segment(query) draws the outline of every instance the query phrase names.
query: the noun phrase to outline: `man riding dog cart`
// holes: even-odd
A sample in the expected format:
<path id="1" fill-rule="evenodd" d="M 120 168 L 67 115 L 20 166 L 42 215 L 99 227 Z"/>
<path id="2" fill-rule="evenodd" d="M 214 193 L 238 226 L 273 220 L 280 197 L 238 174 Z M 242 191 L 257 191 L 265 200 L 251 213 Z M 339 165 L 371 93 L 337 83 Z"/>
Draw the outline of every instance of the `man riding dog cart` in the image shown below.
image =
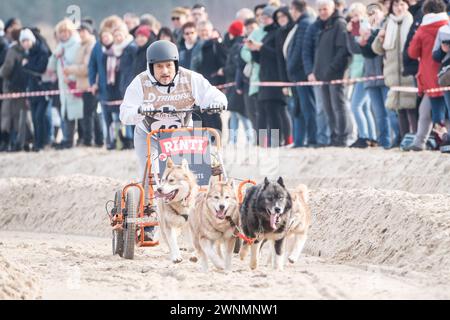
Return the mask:
<path id="1" fill-rule="evenodd" d="M 145 182 L 148 150 L 147 138 L 148 134 L 155 130 L 174 129 L 193 126 L 192 112 L 181 112 L 185 110 L 192 110 L 193 106 L 199 106 L 201 112 L 218 113 L 227 109 L 227 100 L 225 95 L 219 90 L 208 82 L 202 75 L 179 66 L 179 54 L 176 45 L 168 41 L 162 40 L 151 44 L 147 51 L 147 70 L 137 76 L 127 88 L 123 102 L 120 108 L 120 119 L 123 125 L 135 125 L 134 143 L 141 173 Z M 157 143 L 151 143 L 151 152 L 152 172 L 158 180 L 159 168 L 159 151 Z M 145 227 L 145 241 L 152 241 L 154 227 Z M 157 208 L 151 208 L 155 213 Z M 145 185 L 148 189 L 148 180 Z M 154 135 L 152 139 L 157 140 Z M 156 183 L 150 181 L 152 185 Z"/>

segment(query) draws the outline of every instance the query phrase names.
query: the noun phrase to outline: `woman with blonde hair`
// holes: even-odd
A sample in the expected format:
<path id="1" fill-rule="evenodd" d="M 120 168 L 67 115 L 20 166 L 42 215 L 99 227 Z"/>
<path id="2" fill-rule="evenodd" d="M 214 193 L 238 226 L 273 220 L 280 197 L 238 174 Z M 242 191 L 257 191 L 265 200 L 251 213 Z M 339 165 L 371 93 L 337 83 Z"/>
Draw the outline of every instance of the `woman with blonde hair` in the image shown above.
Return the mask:
<path id="1" fill-rule="evenodd" d="M 117 89 L 116 91 L 108 89 L 106 65 L 106 52 L 111 49 L 114 43 L 113 30 L 122 23 L 124 23 L 120 17 L 115 15 L 105 18 L 100 25 L 99 39 L 92 50 L 88 68 L 89 82 L 90 86 L 100 102 L 102 107 L 103 122 L 105 127 L 104 135 L 106 140 L 107 149 L 114 149 L 113 139 L 110 128 L 113 121 L 119 121 L 117 107 L 109 104 L 109 101 L 117 100 Z"/>
<path id="2" fill-rule="evenodd" d="M 112 31 L 112 33 L 114 40 L 112 47 L 105 51 L 106 59 L 107 90 L 109 93 L 109 98 L 112 100 L 122 100 L 124 96 L 126 89 L 133 79 L 135 75 L 132 66 L 137 47 L 133 37 L 129 32 L 125 23 L 119 23 Z M 117 117 L 114 120 L 114 131 L 115 141 L 110 141 L 109 149 L 117 148 L 122 149 L 127 149 L 132 148 L 132 129 L 128 127 L 123 135 L 119 130 L 120 126 L 120 122 Z M 117 142 L 123 142 L 123 147 L 117 144 Z M 118 114 L 118 110 L 114 110 L 114 113 Z"/>
<path id="3" fill-rule="evenodd" d="M 361 148 L 365 148 L 377 145 L 377 140 L 375 122 L 371 109 L 370 98 L 365 88 L 366 83 L 362 82 L 358 82 L 354 84 L 351 102 L 352 111 L 358 128 L 358 140 L 350 147 Z M 350 75 L 350 79 L 360 78 L 364 76 L 365 70 L 365 61 L 358 44 L 354 45 L 361 37 L 361 31 L 370 30 L 366 7 L 363 3 L 354 3 L 349 7 L 348 16 L 347 33 L 349 42 L 349 50 L 352 54 L 352 61 L 349 67 Z"/>
<path id="4" fill-rule="evenodd" d="M 405 45 L 410 28 L 413 24 L 413 17 L 408 10 L 409 5 L 409 1 L 403 0 L 393 0 L 390 5 L 389 14 L 382 28 L 376 37 L 371 47 L 375 53 L 384 57 L 384 81 L 389 88 L 396 86 L 415 87 L 414 77 L 410 76 L 404 76 L 403 53 Z M 407 133 L 415 133 L 417 129 L 416 93 L 404 92 L 389 90 L 387 97 L 386 106 L 388 109 L 397 111 L 399 116 L 400 136 L 400 142 Z"/>
<path id="5" fill-rule="evenodd" d="M 72 21 L 68 19 L 64 19 L 56 25 L 55 30 L 59 42 L 57 47 L 53 54 L 50 58 L 47 70 L 51 73 L 56 73 L 58 80 L 58 84 L 60 92 L 61 112 L 63 139 L 61 143 L 55 147 L 59 149 L 73 148 L 76 120 L 83 119 L 83 101 L 80 94 L 68 92 L 72 89 L 76 89 L 76 77 L 63 72 L 66 68 L 76 63 L 79 49 L 81 44 L 79 36 L 76 27 Z"/>

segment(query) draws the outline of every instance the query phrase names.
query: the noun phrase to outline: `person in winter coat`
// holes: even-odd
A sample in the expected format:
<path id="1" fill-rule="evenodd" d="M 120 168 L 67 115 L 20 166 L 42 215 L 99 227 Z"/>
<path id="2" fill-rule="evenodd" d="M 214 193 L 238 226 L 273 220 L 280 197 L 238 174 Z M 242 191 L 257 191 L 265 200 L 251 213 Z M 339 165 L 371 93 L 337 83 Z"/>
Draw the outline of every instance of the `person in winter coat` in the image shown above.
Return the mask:
<path id="1" fill-rule="evenodd" d="M 445 100 L 442 92 L 425 92 L 427 90 L 439 87 L 437 74 L 441 65 L 433 59 L 432 53 L 436 37 L 440 28 L 448 24 L 448 17 L 445 11 L 446 7 L 445 3 L 441 0 L 427 0 L 423 5 L 423 12 L 424 14 L 421 25 L 417 30 L 412 40 L 408 49 L 409 56 L 414 59 L 419 59 L 419 71 L 417 75 L 417 81 L 419 89 L 419 95 L 427 98 L 419 108 L 419 115 L 418 132 L 412 144 L 403 149 L 407 151 L 411 150 L 416 151 L 421 151 L 425 149 L 425 142 L 431 132 L 432 125 L 440 126 L 444 125 L 445 119 Z M 424 104 L 428 99 L 431 104 L 431 120 L 430 117 L 430 110 Z"/>
<path id="2" fill-rule="evenodd" d="M 418 29 L 413 38 L 408 49 L 409 56 L 413 59 L 419 59 L 419 71 L 416 77 L 419 91 L 419 95 L 425 94 L 429 96 L 432 106 L 432 118 L 433 124 L 444 124 L 445 116 L 445 102 L 442 92 L 431 92 L 427 93 L 424 91 L 439 87 L 437 74 L 439 73 L 440 64 L 433 60 L 432 53 L 436 37 L 438 32 L 441 27 L 447 25 L 449 20 L 447 15 L 445 3 L 441 0 L 427 0 L 424 4 L 423 8 L 424 16 L 421 25 Z"/>
<path id="3" fill-rule="evenodd" d="M 58 83 L 60 91 L 61 111 L 62 126 L 63 132 L 63 142 L 56 148 L 61 149 L 72 148 L 74 143 L 74 137 L 76 121 L 83 119 L 83 102 L 82 97 L 76 94 L 67 91 L 76 88 L 76 77 L 72 75 L 68 76 L 64 73 L 64 69 L 69 66 L 75 64 L 81 43 L 78 33 L 74 24 L 69 19 L 65 19 L 56 25 L 55 29 L 59 40 L 60 41 L 54 53 L 50 58 L 47 70 L 56 74 L 58 78 Z"/>
<path id="4" fill-rule="evenodd" d="M 439 29 L 435 42 L 433 49 L 433 59 L 437 62 L 441 64 L 441 72 L 450 65 L 450 23 Z M 450 118 L 450 91 L 444 91 L 444 97 L 446 102 L 447 112 L 448 117 Z M 447 5 L 447 11 L 450 7 L 450 5 Z"/>
<path id="5" fill-rule="evenodd" d="M 8 42 L 6 38 L 5 37 L 4 28 L 4 24 L 2 20 L 0 18 L 0 67 L 2 66 L 5 60 L 6 55 L 8 48 Z M 0 127 L 0 150 L 6 143 L 6 138 L 3 134 Z M 1 77 L 0 78 L 0 94 L 4 93 L 3 92 L 3 81 Z M 1 122 L 1 112 L 2 100 L 0 100 L 0 124 Z"/>
<path id="6" fill-rule="evenodd" d="M 3 143 L 0 147 L 0 151 L 19 151 L 23 149 L 26 135 L 26 131 L 20 121 L 27 112 L 26 99 L 21 98 L 17 99 L 4 100 L 2 104 L 1 115 L 1 130 L 3 138 Z M 22 92 L 26 91 L 27 85 L 27 76 L 23 70 L 23 66 L 25 59 L 25 50 L 19 41 L 21 30 L 15 29 L 10 35 L 13 42 L 11 46 L 8 50 L 3 64 L 0 70 L 0 76 L 3 80 L 3 93 Z"/>
<path id="7" fill-rule="evenodd" d="M 317 18 L 314 23 L 308 26 L 304 36 L 302 52 L 302 57 L 303 65 L 308 81 L 313 82 L 317 80 L 314 74 L 314 68 L 315 58 L 320 32 L 321 34 L 324 24 L 320 18 Z M 317 131 L 316 139 L 318 144 L 316 145 L 324 147 L 330 145 L 330 134 L 331 136 L 327 115 L 324 109 L 322 93 L 322 90 L 320 86 L 313 86 L 315 102 L 316 121 Z"/>
<path id="8" fill-rule="evenodd" d="M 242 94 L 244 98 L 245 108 L 248 117 L 251 123 L 254 132 L 257 128 L 257 106 L 255 97 L 249 95 L 250 89 L 250 84 L 251 68 L 252 62 L 247 63 L 242 57 L 243 48 L 245 48 L 244 41 L 240 48 L 238 60 L 238 70 L 237 68 L 235 83 L 236 81 L 236 90 L 238 94 Z M 258 24 L 256 19 L 252 18 L 245 21 L 245 40 L 252 34 L 254 30 L 258 29 Z"/>
<path id="9" fill-rule="evenodd" d="M 384 148 L 387 149 L 400 144 L 399 135 L 397 113 L 386 108 L 385 102 L 387 97 L 388 89 L 382 79 L 363 82 L 364 86 L 370 98 L 371 105 L 377 128 L 378 136 L 378 144 Z M 385 18 L 384 7 L 378 3 L 371 3 L 367 7 L 368 20 L 370 24 L 370 28 L 366 30 L 361 30 L 361 35 L 357 41 L 353 38 L 355 41 L 350 43 L 353 52 L 361 53 L 364 58 L 364 77 L 368 77 L 383 76 L 383 57 L 374 53 L 372 49 L 372 44 L 378 33 Z"/>
<path id="10" fill-rule="evenodd" d="M 42 91 L 47 89 L 42 80 L 42 76 L 45 72 L 47 68 L 49 58 L 51 54 L 50 49 L 42 36 L 36 37 L 34 33 L 29 29 L 22 29 L 20 36 L 20 41 L 23 48 L 25 49 L 26 57 L 23 68 L 29 77 L 27 87 L 29 91 Z M 31 112 L 34 130 L 34 142 L 33 151 L 37 152 L 43 149 L 46 143 L 48 135 L 46 125 L 46 115 L 48 103 L 46 97 L 35 97 L 30 98 Z"/>
<path id="11" fill-rule="evenodd" d="M 291 4 L 290 9 L 290 13 L 295 23 L 295 25 L 288 35 L 283 47 L 283 54 L 286 53 L 286 69 L 288 81 L 292 82 L 307 81 L 307 76 L 302 57 L 304 49 L 304 40 L 306 32 L 309 26 L 314 23 L 314 18 L 307 12 L 307 5 L 305 1 L 294 0 Z M 294 99 L 297 99 L 296 104 L 300 108 L 292 114 L 293 120 L 293 127 L 294 147 L 302 147 L 306 145 L 315 145 L 317 141 L 316 138 L 317 133 L 315 103 L 314 90 L 312 86 L 300 86 L 292 88 Z"/>
<path id="12" fill-rule="evenodd" d="M 171 18 L 173 29 L 173 34 L 177 45 L 179 48 L 184 40 L 183 37 L 183 25 L 188 22 L 188 13 L 186 9 L 182 7 L 177 7 L 172 10 L 171 14 Z"/>
<path id="13" fill-rule="evenodd" d="M 284 45 L 286 41 L 287 37 L 294 26 L 294 22 L 289 12 L 289 7 L 281 7 L 275 11 L 273 18 L 278 27 L 275 46 L 278 67 L 279 77 L 279 81 L 286 82 L 288 81 L 286 66 L 286 61 L 287 51 L 283 52 Z M 283 142 L 283 145 L 288 145 L 293 144 L 292 127 L 292 120 L 290 116 L 286 104 L 278 114 Z M 290 94 L 290 90 L 287 88 L 283 88 L 283 94 L 288 98 Z"/>
<path id="14" fill-rule="evenodd" d="M 249 107 L 248 109 L 250 113 L 249 115 L 252 120 L 254 129 L 258 131 L 267 129 L 266 128 L 265 122 L 263 127 L 259 127 L 258 117 L 260 113 L 260 109 L 258 103 L 258 94 L 260 87 L 254 84 L 260 81 L 260 64 L 253 59 L 252 52 L 247 45 L 244 45 L 241 50 L 241 57 L 246 64 L 244 68 L 244 73 L 246 73 L 249 79 L 248 102 Z M 254 10 L 258 25 L 253 31 L 249 33 L 244 44 L 246 44 L 250 41 L 256 43 L 260 43 L 267 33 L 264 29 L 264 26 L 262 22 L 262 12 L 266 5 L 257 5 Z"/>
<path id="15" fill-rule="evenodd" d="M 365 82 L 358 82 L 353 85 L 353 90 L 351 100 L 352 111 L 355 118 L 358 130 L 358 138 L 355 143 L 350 147 L 359 148 L 364 148 L 377 145 L 375 121 L 371 109 L 369 95 L 365 88 Z M 358 45 L 351 45 L 360 40 L 361 31 L 370 30 L 370 25 L 368 19 L 365 5 L 361 3 L 356 2 L 349 7 L 347 19 L 350 21 L 347 24 L 347 33 L 349 44 L 349 50 L 352 54 L 352 61 L 349 68 L 349 73 L 350 79 L 360 78 L 364 76 L 365 60 Z"/>
<path id="16" fill-rule="evenodd" d="M 225 83 L 223 68 L 225 64 L 227 56 L 227 50 L 218 39 L 213 38 L 213 25 L 208 21 L 201 21 L 198 25 L 198 33 L 202 41 L 201 48 L 201 58 L 195 58 L 195 60 L 200 62 L 198 66 L 192 63 L 193 70 L 201 74 L 213 85 L 220 85 Z M 203 127 L 210 127 L 222 131 L 222 122 L 219 114 L 214 114 L 210 115 L 206 113 L 201 114 L 201 119 Z"/>
<path id="17" fill-rule="evenodd" d="M 104 132 L 106 145 L 108 149 L 115 149 L 115 144 L 113 140 L 113 136 L 110 129 L 113 122 L 119 122 L 119 114 L 117 106 L 110 105 L 109 102 L 121 99 L 120 93 L 117 87 L 108 85 L 107 74 L 107 57 L 106 52 L 110 52 L 111 49 L 114 43 L 114 39 L 112 31 L 119 25 L 123 23 L 120 17 L 116 16 L 110 16 L 103 20 L 100 26 L 99 39 L 93 48 L 89 62 L 88 70 L 89 76 L 89 83 L 92 89 L 101 103 L 102 109 L 103 122 L 106 130 Z"/>
<path id="18" fill-rule="evenodd" d="M 403 76 L 403 50 L 407 35 L 414 19 L 408 10 L 408 3 L 401 0 L 394 0 L 391 4 L 388 16 L 385 23 L 372 44 L 372 48 L 375 53 L 384 57 L 384 69 L 383 73 L 385 82 L 388 87 L 399 86 L 414 87 L 415 85 L 413 76 Z M 406 133 L 415 133 L 417 129 L 416 98 L 416 93 L 401 92 L 390 90 L 387 97 L 386 108 L 397 111 L 399 116 L 400 139 L 401 141 Z"/>
<path id="19" fill-rule="evenodd" d="M 114 43 L 110 50 L 106 51 L 107 59 L 107 81 L 111 91 L 114 88 L 118 88 L 119 92 L 118 100 L 122 100 L 128 86 L 135 77 L 134 71 L 131 67 L 137 50 L 137 47 L 132 36 L 124 23 L 120 23 L 113 31 Z M 133 128 L 129 126 L 125 127 L 123 132 L 120 127 L 120 123 L 116 121 L 114 128 L 116 139 L 116 143 L 109 146 L 110 149 L 114 147 L 120 149 L 131 149 L 133 146 Z"/>
<path id="20" fill-rule="evenodd" d="M 409 46 L 413 37 L 420 26 L 424 15 L 422 8 L 425 0 L 419 0 L 415 3 L 411 3 L 415 1 L 409 1 L 410 5 L 408 9 L 413 17 L 413 23 L 410 28 L 407 38 L 405 42 L 405 46 L 403 50 L 403 75 L 405 76 L 410 75 L 415 77 L 418 72 L 419 64 L 417 60 L 410 58 L 408 51 Z"/>
<path id="21" fill-rule="evenodd" d="M 268 146 L 276 147 L 281 145 L 281 133 L 280 113 L 285 110 L 286 103 L 284 95 L 280 87 L 260 87 L 258 93 L 258 103 L 259 107 L 258 118 L 258 129 L 264 129 L 263 134 L 258 134 L 260 139 L 259 144 L 263 146 L 266 142 Z M 279 81 L 280 73 L 276 59 L 276 40 L 278 25 L 274 22 L 273 18 L 276 8 L 271 6 L 266 6 L 263 11 L 264 30 L 266 34 L 260 43 L 256 43 L 252 41 L 247 41 L 246 45 L 252 52 L 252 59 L 260 64 L 260 71 L 259 78 L 261 82 L 274 81 Z"/>
<path id="22" fill-rule="evenodd" d="M 316 79 L 320 81 L 328 81 L 342 79 L 350 61 L 350 56 L 347 45 L 346 24 L 345 20 L 335 8 L 334 0 L 318 0 L 319 12 L 319 17 L 323 23 L 324 27 L 319 37 L 316 53 L 314 68 L 314 74 Z M 353 128 L 351 117 L 351 113 L 347 105 L 343 85 L 339 84 L 335 85 L 322 85 L 322 95 L 325 112 L 327 113 L 331 134 L 331 145 L 341 147 L 347 146 L 352 137 Z"/>
<path id="23" fill-rule="evenodd" d="M 252 125 L 248 117 L 243 94 L 238 92 L 236 87 L 227 88 L 227 97 L 229 104 L 230 117 L 229 124 L 230 135 L 229 136 L 229 142 L 233 144 L 237 143 L 239 123 L 240 121 L 243 125 L 246 133 L 247 142 L 253 144 L 253 130 Z M 234 20 L 228 28 L 228 34 L 230 42 L 230 47 L 225 65 L 223 69 L 226 83 L 233 83 L 236 79 L 236 75 L 243 67 L 240 61 L 240 52 L 243 44 L 244 24 L 238 20 Z"/>
<path id="24" fill-rule="evenodd" d="M 180 60 L 179 62 L 182 67 L 194 70 L 198 69 L 201 62 L 201 54 L 202 42 L 199 38 L 196 26 L 193 22 L 188 22 L 182 26 L 183 37 L 183 41 L 179 47 Z"/>
<path id="25" fill-rule="evenodd" d="M 134 71 L 135 76 L 141 73 L 146 70 L 147 66 L 146 53 L 148 47 L 154 41 L 151 37 L 151 29 L 147 26 L 140 26 L 135 32 L 134 37 L 135 35 L 135 41 L 137 48 L 133 61 L 133 65 L 132 67 Z"/>
<path id="26" fill-rule="evenodd" d="M 76 59 L 74 64 L 66 67 L 64 70 L 65 76 L 75 76 L 77 89 L 86 90 L 90 88 L 88 77 L 88 66 L 92 51 L 96 41 L 93 32 L 93 28 L 90 24 L 83 22 L 79 29 L 79 34 L 81 42 Z M 95 145 L 99 147 L 103 145 L 103 133 L 100 126 L 99 118 L 96 111 L 97 109 L 97 98 L 90 92 L 83 92 L 83 118 L 80 123 L 83 130 L 83 142 L 84 146 L 92 146 L 92 141 L 94 136 Z"/>

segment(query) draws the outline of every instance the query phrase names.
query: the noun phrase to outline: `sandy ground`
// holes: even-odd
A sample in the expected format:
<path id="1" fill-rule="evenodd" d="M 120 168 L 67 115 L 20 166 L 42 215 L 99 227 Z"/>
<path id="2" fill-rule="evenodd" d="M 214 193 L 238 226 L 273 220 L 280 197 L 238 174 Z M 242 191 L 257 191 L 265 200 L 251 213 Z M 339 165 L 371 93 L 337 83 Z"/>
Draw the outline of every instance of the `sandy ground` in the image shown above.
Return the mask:
<path id="1" fill-rule="evenodd" d="M 85 299 L 123 299 L 236 299 L 240 298 L 261 299 L 450 299 L 450 157 L 435 152 L 403 153 L 398 151 L 333 149 L 299 150 L 280 149 L 269 154 L 234 150 L 229 146 L 224 153 L 228 173 L 232 178 L 261 180 L 264 176 L 283 176 L 291 188 L 301 182 L 310 186 L 313 223 L 304 254 L 296 265 L 287 265 L 284 272 L 275 272 L 265 265 L 255 272 L 249 269 L 248 262 L 234 258 L 232 273 L 212 271 L 208 274 L 200 274 L 198 265 L 188 261 L 190 254 L 184 251 L 185 262 L 174 266 L 168 258 L 166 245 L 149 249 L 137 249 L 135 261 L 127 261 L 111 254 L 110 230 L 104 207 L 106 201 L 113 198 L 114 190 L 131 181 L 139 181 L 133 152 L 110 152 L 93 149 L 83 149 L 35 154 L 0 154 L 0 201 L 2 208 L 0 215 L 0 299 Z"/>

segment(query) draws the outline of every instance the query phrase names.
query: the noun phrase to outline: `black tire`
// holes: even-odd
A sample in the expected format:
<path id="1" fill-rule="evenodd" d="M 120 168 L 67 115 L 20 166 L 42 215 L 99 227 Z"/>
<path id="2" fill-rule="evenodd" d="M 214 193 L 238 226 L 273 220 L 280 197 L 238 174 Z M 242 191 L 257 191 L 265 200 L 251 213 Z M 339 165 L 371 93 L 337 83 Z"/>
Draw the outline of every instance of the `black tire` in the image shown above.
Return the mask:
<path id="1" fill-rule="evenodd" d="M 117 255 L 117 254 L 122 257 L 123 254 L 124 242 L 123 230 L 113 230 L 112 233 L 112 247 L 113 255 Z M 114 208 L 118 214 L 121 212 L 121 204 L 122 190 L 117 190 L 119 191 L 116 191 L 114 203 Z"/>
<path id="2" fill-rule="evenodd" d="M 135 198 L 135 194 L 132 190 L 128 190 L 126 198 L 126 203 L 125 203 L 127 214 L 124 220 L 124 228 L 123 232 L 124 244 L 123 253 L 122 257 L 126 259 L 130 259 L 130 260 L 134 258 L 134 253 L 136 237 L 136 221 L 129 222 L 130 219 L 137 219 L 137 202 Z"/>

